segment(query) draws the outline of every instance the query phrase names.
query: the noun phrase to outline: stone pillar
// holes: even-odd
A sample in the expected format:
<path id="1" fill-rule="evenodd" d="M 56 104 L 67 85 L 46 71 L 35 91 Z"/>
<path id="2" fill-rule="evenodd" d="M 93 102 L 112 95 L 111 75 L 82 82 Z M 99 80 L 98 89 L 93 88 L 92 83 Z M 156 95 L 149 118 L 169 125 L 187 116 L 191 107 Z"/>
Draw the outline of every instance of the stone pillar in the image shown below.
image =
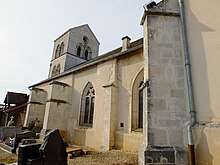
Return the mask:
<path id="1" fill-rule="evenodd" d="M 108 150 L 113 148 L 115 144 L 115 139 L 116 121 L 116 116 L 117 98 L 117 88 L 114 84 L 111 84 L 103 86 L 105 88 L 104 91 L 105 94 L 104 99 L 104 114 L 103 121 L 104 119 L 103 126 L 103 138 L 102 143 L 104 144 L 105 148 L 104 150 Z"/>
<path id="2" fill-rule="evenodd" d="M 48 93 L 44 90 L 39 88 L 32 87 L 31 90 L 28 104 L 26 114 L 24 125 L 27 126 L 30 122 L 35 121 L 35 120 L 37 117 L 41 124 L 43 124 L 45 109 L 47 94 Z"/>
<path id="3" fill-rule="evenodd" d="M 181 44 L 181 37 L 178 4 L 176 0 L 163 0 L 154 7 L 146 9 L 142 22 L 144 29 L 144 45 L 145 67 L 145 81 L 147 85 L 145 89 L 144 109 L 144 142 L 140 150 L 140 155 L 139 160 L 140 164 L 187 164 L 187 134 L 188 112 L 186 108 L 186 94 L 187 94 L 184 77 L 184 65 Z"/>
<path id="4" fill-rule="evenodd" d="M 71 94 L 72 88 L 68 84 L 56 81 L 52 81 L 49 85 L 48 96 L 46 104 L 46 106 L 44 118 L 43 129 L 40 133 L 44 134 L 46 130 L 53 129 L 59 129 L 62 131 L 66 131 L 67 127 L 68 113 L 70 109 L 71 105 L 70 103 L 71 98 Z"/>
<path id="5" fill-rule="evenodd" d="M 103 119 L 103 124 L 102 141 L 101 150 L 105 151 L 113 148 L 115 144 L 115 140 L 116 122 L 116 116 L 118 92 L 116 75 L 117 73 L 117 61 L 116 58 L 113 62 L 111 69 L 111 75 L 109 81 L 109 83 L 103 86 L 104 90 L 104 100 Z"/>

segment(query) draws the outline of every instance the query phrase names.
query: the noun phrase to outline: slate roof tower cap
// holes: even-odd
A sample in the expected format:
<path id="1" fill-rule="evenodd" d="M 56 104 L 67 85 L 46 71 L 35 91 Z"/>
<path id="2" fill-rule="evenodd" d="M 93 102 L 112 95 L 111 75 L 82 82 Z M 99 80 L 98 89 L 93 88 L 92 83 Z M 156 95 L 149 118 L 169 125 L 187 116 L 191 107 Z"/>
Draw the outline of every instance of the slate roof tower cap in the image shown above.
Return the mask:
<path id="1" fill-rule="evenodd" d="M 131 38 L 127 36 L 126 36 L 122 38 L 122 51 L 121 49 L 122 52 L 125 51 L 130 48 L 130 44 Z"/>

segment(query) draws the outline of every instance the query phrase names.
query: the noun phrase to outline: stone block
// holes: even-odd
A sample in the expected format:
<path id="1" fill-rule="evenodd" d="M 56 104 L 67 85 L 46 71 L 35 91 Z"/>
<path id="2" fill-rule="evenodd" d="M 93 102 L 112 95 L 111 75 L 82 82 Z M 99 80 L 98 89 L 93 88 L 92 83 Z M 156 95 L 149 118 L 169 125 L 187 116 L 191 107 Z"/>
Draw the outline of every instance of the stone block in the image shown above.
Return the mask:
<path id="1" fill-rule="evenodd" d="M 186 164 L 188 161 L 188 152 L 186 147 L 175 147 L 175 152 L 176 150 L 175 154 L 176 152 L 176 164 Z"/>
<path id="2" fill-rule="evenodd" d="M 169 79 L 171 79 L 175 77 L 175 72 L 173 68 L 166 68 L 166 77 Z"/>
<path id="3" fill-rule="evenodd" d="M 36 133 L 32 131 L 26 131 L 28 132 L 19 133 L 15 134 L 15 138 L 13 148 L 14 148 L 12 152 L 14 152 L 12 153 L 16 152 L 16 150 L 18 146 L 22 139 L 29 139 L 27 138 L 32 139 L 34 139 L 36 135 Z"/>
<path id="4" fill-rule="evenodd" d="M 162 146 L 160 145 L 165 146 L 168 144 L 167 137 L 167 130 L 159 129 L 153 129 L 152 135 L 153 137 L 153 144 L 158 146 Z"/>
<path id="5" fill-rule="evenodd" d="M 167 109 L 168 111 L 177 112 L 184 112 L 186 108 L 185 100 L 183 99 L 174 99 L 176 98 L 167 100 Z"/>
<path id="6" fill-rule="evenodd" d="M 177 120 L 165 119 L 167 120 L 163 119 L 161 119 L 159 120 L 160 126 L 168 127 L 167 128 L 173 127 L 172 128 L 176 127 L 180 127 L 181 126 L 181 122 Z"/>
<path id="7" fill-rule="evenodd" d="M 181 47 L 176 47 L 173 49 L 175 57 L 182 57 L 182 52 Z"/>
<path id="8" fill-rule="evenodd" d="M 172 59 L 171 62 L 172 65 L 183 65 L 183 63 L 182 59 L 178 58 L 174 58 L 176 59 Z"/>
<path id="9" fill-rule="evenodd" d="M 161 51 L 162 58 L 163 57 L 172 57 L 172 53 L 173 55 L 172 50 L 171 48 L 163 48 Z"/>
<path id="10" fill-rule="evenodd" d="M 184 90 L 180 89 L 172 89 L 170 92 L 170 97 L 175 98 L 184 98 Z"/>
<path id="11" fill-rule="evenodd" d="M 151 102 L 152 106 L 152 110 L 157 110 L 161 111 L 166 110 L 166 101 L 162 99 L 152 99 Z"/>
<path id="12" fill-rule="evenodd" d="M 169 129 L 168 132 L 169 144 L 173 146 L 179 146 L 183 145 L 183 133 L 181 129 L 181 128 L 177 129 Z"/>
<path id="13" fill-rule="evenodd" d="M 184 79 L 178 79 L 176 82 L 176 86 L 180 88 L 183 88 L 184 86 Z"/>
<path id="14" fill-rule="evenodd" d="M 33 159 L 40 158 L 39 147 L 40 149 L 41 144 L 29 144 L 27 145 L 20 145 L 18 151 L 18 165 L 26 165 L 29 159 Z"/>
<path id="15" fill-rule="evenodd" d="M 46 137 L 45 135 L 44 141 L 40 147 L 39 149 L 41 157 L 42 159 L 43 157 L 43 164 L 46 165 L 67 165 L 67 156 L 66 147 L 64 142 L 59 132 L 59 130 L 52 130 L 48 132 L 47 131 Z"/>
<path id="16" fill-rule="evenodd" d="M 153 164 L 151 165 L 156 164 L 154 165 L 163 164 L 169 165 L 171 164 L 175 164 L 175 152 L 173 148 L 171 147 L 148 147 L 146 151 L 145 152 L 145 163 L 148 164 Z"/>
<path id="17" fill-rule="evenodd" d="M 167 98 L 168 97 L 170 93 L 169 89 L 165 88 L 161 86 L 159 86 L 155 88 L 154 89 L 152 93 L 152 96 L 154 96 L 158 98 Z"/>
<path id="18" fill-rule="evenodd" d="M 160 86 L 167 89 L 173 88 L 175 85 L 175 84 L 172 80 L 166 79 L 162 79 L 164 80 L 157 81 L 155 82 L 156 86 Z"/>
<path id="19" fill-rule="evenodd" d="M 163 41 L 164 42 L 160 42 L 156 45 L 158 45 L 158 50 L 159 48 L 163 48 L 164 49 L 160 49 L 161 53 L 162 55 L 164 51 L 168 52 L 169 55 L 171 50 L 172 52 L 172 49 L 170 49 L 174 46 L 170 43 L 166 43 Z M 166 50 L 164 50 L 165 47 Z M 163 26 L 163 25 L 162 24 L 162 26 Z M 154 28 L 155 28 L 155 27 L 154 26 Z M 167 49 L 168 49 L 168 50 L 167 51 Z"/>
<path id="20" fill-rule="evenodd" d="M 166 146 L 168 147 L 150 146 L 152 147 L 147 147 L 146 151 L 145 152 L 145 164 L 152 165 L 169 165 L 174 164 L 183 165 L 187 164 L 188 160 L 187 152 L 187 148 L 185 147 L 172 147 Z"/>
<path id="21" fill-rule="evenodd" d="M 164 77 L 165 75 L 165 68 L 161 66 L 150 66 L 149 71 L 150 69 L 150 77 L 159 77 L 157 78 L 161 77 Z"/>
<path id="22" fill-rule="evenodd" d="M 162 65 L 167 66 L 169 63 L 169 59 L 165 58 L 161 58 L 163 59 L 158 59 L 157 62 L 158 65 Z"/>
<path id="23" fill-rule="evenodd" d="M 21 127 L 11 126 L 7 127 L 0 127 L 0 139 L 3 140 L 10 137 L 14 137 L 16 133 L 20 133 L 21 131 Z"/>
<path id="24" fill-rule="evenodd" d="M 176 78 L 183 78 L 184 74 L 184 72 L 183 67 L 176 67 L 175 70 L 175 74 Z"/>

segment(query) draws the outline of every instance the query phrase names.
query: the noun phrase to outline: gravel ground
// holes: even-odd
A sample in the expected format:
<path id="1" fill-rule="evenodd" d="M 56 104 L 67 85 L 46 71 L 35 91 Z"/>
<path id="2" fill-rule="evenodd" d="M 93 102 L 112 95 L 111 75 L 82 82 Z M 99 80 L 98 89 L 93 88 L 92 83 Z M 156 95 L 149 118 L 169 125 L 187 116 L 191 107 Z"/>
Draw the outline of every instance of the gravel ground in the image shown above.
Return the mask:
<path id="1" fill-rule="evenodd" d="M 12 154 L 2 150 L 1 148 L 0 150 L 0 165 L 1 165 L 1 163 L 4 164 L 8 164 L 12 163 L 17 162 L 17 155 L 16 154 Z"/>
<path id="2" fill-rule="evenodd" d="M 113 150 L 105 152 L 99 152 L 94 150 L 90 150 L 87 155 L 83 156 L 75 157 L 71 159 L 68 159 L 68 165 L 138 165 L 138 154 L 133 152 L 129 152 L 118 150 Z M 0 149 L 0 165 L 3 164 L 8 164 L 12 163 L 17 162 L 17 155 L 15 154 L 11 154 Z"/>
<path id="3" fill-rule="evenodd" d="M 112 151 L 103 152 L 91 151 L 88 155 L 74 158 L 73 159 L 69 159 L 68 162 L 69 165 L 76 165 L 74 164 L 81 165 L 138 165 L 138 155 L 137 153 L 121 151 L 122 150 L 110 150 Z"/>

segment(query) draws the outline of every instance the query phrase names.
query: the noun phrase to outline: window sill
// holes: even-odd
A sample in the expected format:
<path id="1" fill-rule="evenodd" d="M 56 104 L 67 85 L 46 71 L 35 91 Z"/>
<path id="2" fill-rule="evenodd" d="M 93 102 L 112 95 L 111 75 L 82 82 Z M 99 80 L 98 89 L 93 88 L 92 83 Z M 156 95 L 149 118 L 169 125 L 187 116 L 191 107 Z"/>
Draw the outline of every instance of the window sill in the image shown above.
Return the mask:
<path id="1" fill-rule="evenodd" d="M 138 128 L 134 130 L 131 131 L 134 132 L 138 132 L 143 133 L 143 128 Z"/>
<path id="2" fill-rule="evenodd" d="M 81 125 L 76 128 L 80 129 L 92 129 L 92 126 L 88 125 Z"/>

